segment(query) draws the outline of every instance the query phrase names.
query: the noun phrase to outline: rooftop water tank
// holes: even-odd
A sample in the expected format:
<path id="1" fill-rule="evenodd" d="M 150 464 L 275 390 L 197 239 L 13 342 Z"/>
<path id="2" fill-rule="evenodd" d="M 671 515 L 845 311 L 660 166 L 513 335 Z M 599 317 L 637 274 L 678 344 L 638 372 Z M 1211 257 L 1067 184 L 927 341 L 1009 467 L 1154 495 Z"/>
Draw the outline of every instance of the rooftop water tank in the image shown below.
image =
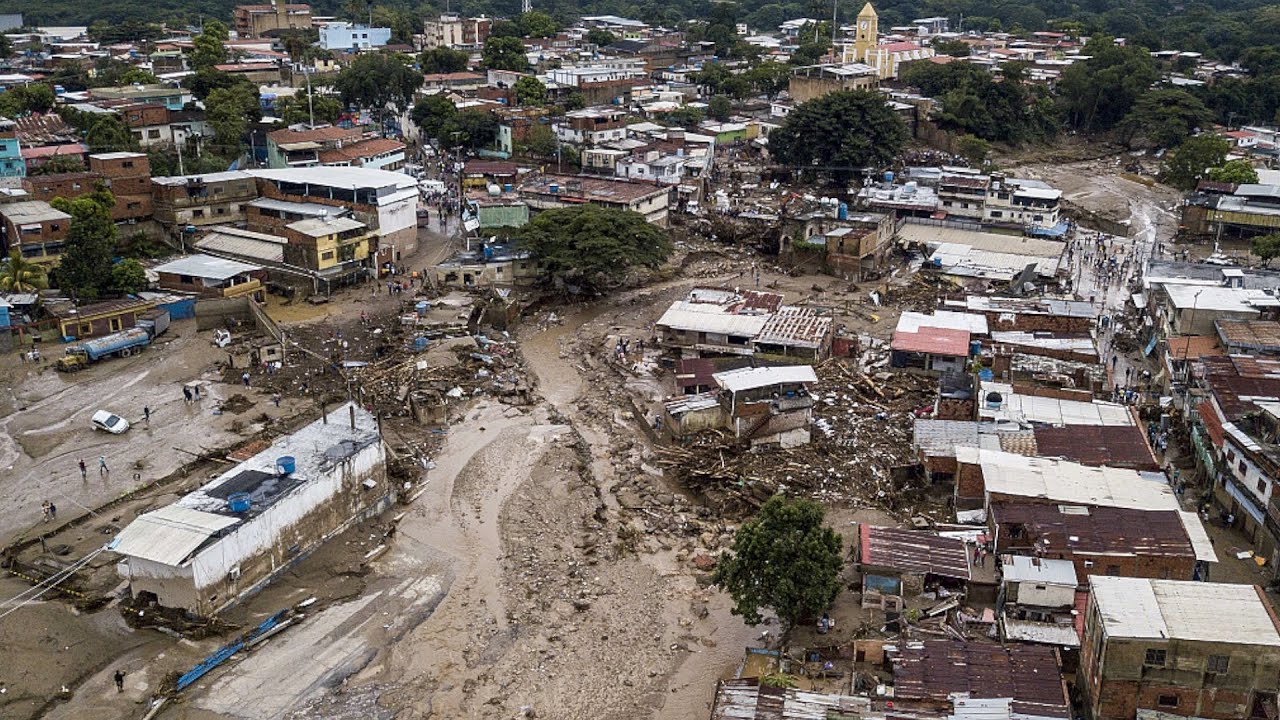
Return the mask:
<path id="1" fill-rule="evenodd" d="M 995 410 L 1000 409 L 1003 403 L 1003 398 L 1001 393 L 994 391 L 986 395 L 986 408 Z"/>
<path id="2" fill-rule="evenodd" d="M 231 512 L 238 513 L 245 513 L 251 508 L 251 497 L 249 493 L 241 492 L 230 494 L 227 499 L 228 508 Z"/>
<path id="3" fill-rule="evenodd" d="M 894 173 L 891 171 L 886 171 L 884 174 L 884 181 L 887 183 L 892 183 L 894 179 Z"/>
<path id="4" fill-rule="evenodd" d="M 294 473 L 296 466 L 296 460 L 294 456 L 282 456 L 276 459 L 276 468 L 279 475 L 288 475 Z"/>
<path id="5" fill-rule="evenodd" d="M 844 202 L 839 202 L 838 207 L 837 216 L 839 220 L 848 220 L 848 205 Z"/>

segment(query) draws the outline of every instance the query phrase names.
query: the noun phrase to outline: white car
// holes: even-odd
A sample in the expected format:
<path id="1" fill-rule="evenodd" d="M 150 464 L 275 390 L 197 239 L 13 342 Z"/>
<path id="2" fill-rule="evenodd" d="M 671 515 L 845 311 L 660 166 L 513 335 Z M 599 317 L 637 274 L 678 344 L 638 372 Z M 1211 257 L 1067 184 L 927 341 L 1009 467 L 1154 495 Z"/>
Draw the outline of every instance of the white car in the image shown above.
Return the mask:
<path id="1" fill-rule="evenodd" d="M 102 430 L 115 434 L 121 434 L 127 431 L 131 424 L 123 418 L 113 413 L 103 410 L 99 410 L 92 416 L 91 421 L 95 429 Z"/>

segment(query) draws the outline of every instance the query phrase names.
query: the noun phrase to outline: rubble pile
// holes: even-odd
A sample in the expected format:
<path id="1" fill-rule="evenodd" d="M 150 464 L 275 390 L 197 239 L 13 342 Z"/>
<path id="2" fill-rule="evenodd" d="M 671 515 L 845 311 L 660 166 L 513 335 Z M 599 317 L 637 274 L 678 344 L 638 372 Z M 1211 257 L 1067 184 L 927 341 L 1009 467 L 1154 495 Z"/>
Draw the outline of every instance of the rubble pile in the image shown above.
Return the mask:
<path id="1" fill-rule="evenodd" d="M 849 360 L 832 360 L 815 367 L 820 381 L 812 393 L 815 402 L 811 444 L 791 449 L 764 448 L 750 449 L 723 430 L 704 431 L 682 446 L 663 446 L 656 451 L 657 464 L 687 487 L 701 495 L 723 512 L 742 513 L 750 511 L 778 492 L 807 496 L 829 503 L 853 506 L 864 505 L 897 512 L 919 497 L 921 488 L 912 483 L 916 461 L 911 449 L 913 417 L 931 407 L 931 379 L 906 373 L 877 373 L 871 377 Z"/>

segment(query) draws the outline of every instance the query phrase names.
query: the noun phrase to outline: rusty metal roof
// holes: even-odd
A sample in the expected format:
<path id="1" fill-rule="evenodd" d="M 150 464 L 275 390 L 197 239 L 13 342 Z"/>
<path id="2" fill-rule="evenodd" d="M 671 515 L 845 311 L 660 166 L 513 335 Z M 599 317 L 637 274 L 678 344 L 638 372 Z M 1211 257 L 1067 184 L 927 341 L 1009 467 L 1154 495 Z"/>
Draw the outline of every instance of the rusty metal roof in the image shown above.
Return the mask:
<path id="1" fill-rule="evenodd" d="M 862 565 L 887 568 L 906 574 L 928 574 L 967 581 L 971 578 L 968 553 L 962 540 L 944 537 L 928 532 L 862 524 L 859 529 L 859 558 Z"/>
<path id="2" fill-rule="evenodd" d="M 820 348 L 831 331 L 833 322 L 831 316 L 820 316 L 813 309 L 790 306 L 786 306 L 780 308 L 765 324 L 755 339 L 756 344 L 780 345 L 791 347 Z"/>
<path id="3" fill-rule="evenodd" d="M 1255 320 L 1249 321 L 1238 321 L 1218 320 L 1216 324 L 1218 335 L 1224 345 L 1233 348 L 1258 351 L 1280 351 L 1280 322 Z"/>
<path id="4" fill-rule="evenodd" d="M 792 688 L 787 689 L 761 686 L 757 678 L 742 678 L 721 682 L 717 688 L 711 720 L 826 720 L 831 717 L 847 717 L 860 716 L 872 709 L 869 698 L 808 692 Z"/>
<path id="5" fill-rule="evenodd" d="M 1034 431 L 1036 454 L 1045 457 L 1058 457 L 1089 466 L 1109 466 L 1140 470 L 1155 471 L 1160 469 L 1153 455 L 1142 430 L 1134 426 L 1105 427 L 1090 425 L 1068 425 L 1061 427 L 1035 426 Z"/>
<path id="6" fill-rule="evenodd" d="M 1021 525 L 1026 544 L 1044 546 L 1046 556 L 1052 557 L 1058 554 L 1106 554 L 1195 558 L 1195 552 L 1181 516 L 1176 510 L 1142 510 L 1125 508 L 1009 502 L 992 502 L 990 511 L 994 524 L 1005 526 Z"/>
<path id="7" fill-rule="evenodd" d="M 918 702 L 948 705 L 951 693 L 968 693 L 973 698 L 1011 698 L 1014 714 L 1050 718 L 1071 718 L 1070 706 L 1054 649 L 1044 645 L 1015 645 L 1005 648 L 999 645 L 938 640 L 912 643 L 886 650 L 893 663 L 895 704 Z"/>

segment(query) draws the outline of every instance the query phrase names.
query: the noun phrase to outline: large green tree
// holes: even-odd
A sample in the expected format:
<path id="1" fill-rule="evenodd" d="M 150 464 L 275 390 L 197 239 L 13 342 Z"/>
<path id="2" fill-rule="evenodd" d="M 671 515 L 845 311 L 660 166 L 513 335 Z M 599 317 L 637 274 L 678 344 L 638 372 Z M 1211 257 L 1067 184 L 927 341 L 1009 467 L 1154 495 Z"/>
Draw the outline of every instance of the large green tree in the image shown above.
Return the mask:
<path id="1" fill-rule="evenodd" d="M 1220 136 L 1209 134 L 1201 134 L 1187 139 L 1173 151 L 1166 156 L 1160 179 L 1173 186 L 1185 190 L 1192 190 L 1211 169 L 1222 166 L 1230 149 L 1230 143 Z"/>
<path id="2" fill-rule="evenodd" d="M 1116 126 L 1130 111 L 1136 101 L 1159 77 L 1154 61 L 1146 48 L 1132 45 L 1118 46 L 1109 37 L 1095 37 L 1084 47 L 1084 54 L 1091 56 L 1089 60 L 1073 64 L 1063 71 L 1057 86 L 1069 123 L 1076 128 L 1086 130 L 1108 130 Z"/>
<path id="3" fill-rule="evenodd" d="M 228 55 L 225 44 L 229 37 L 229 31 L 225 24 L 216 20 L 209 20 L 204 24 L 203 31 L 192 40 L 193 47 L 190 56 L 190 65 L 197 71 L 211 68 L 216 65 L 226 63 L 228 59 Z"/>
<path id="4" fill-rule="evenodd" d="M 865 167 L 880 168 L 891 163 L 908 139 L 908 131 L 901 118 L 887 105 L 884 97 L 877 93 L 865 91 L 840 91 L 803 103 L 788 114 L 782 126 L 769 135 L 769 151 L 775 162 L 802 170 L 813 169 L 828 169 L 838 181 L 846 181 Z"/>
<path id="5" fill-rule="evenodd" d="M 111 266 L 111 287 L 115 292 L 123 294 L 131 294 L 146 288 L 146 275 L 145 268 L 137 259 L 127 258 Z"/>
<path id="6" fill-rule="evenodd" d="M 515 19 L 522 36 L 532 38 L 552 38 L 559 32 L 559 26 L 552 16 L 540 11 L 531 11 L 526 13 L 522 13 Z"/>
<path id="7" fill-rule="evenodd" d="M 1256 170 L 1248 160 L 1244 159 L 1229 160 L 1221 166 L 1212 168 L 1207 172 L 1207 179 L 1216 182 L 1235 184 L 1235 185 L 1257 183 L 1259 178 Z"/>
<path id="8" fill-rule="evenodd" d="M 435 136 L 441 146 L 451 148 L 460 146 L 474 150 L 490 148 L 495 144 L 499 131 L 499 120 L 492 112 L 476 109 L 468 109 L 451 116 L 441 124 Z"/>
<path id="9" fill-rule="evenodd" d="M 1268 266 L 1271 260 L 1280 256 L 1280 233 L 1272 233 L 1254 237 L 1251 242 L 1251 252 L 1259 257 L 1263 262 L 1264 267 Z"/>
<path id="10" fill-rule="evenodd" d="M 115 198 L 101 183 L 93 192 L 75 199 L 55 198 L 51 205 L 72 217 L 65 244 L 55 275 L 59 287 L 72 295 L 77 301 L 84 302 L 96 300 L 112 289 L 111 262 L 114 251 L 117 231 L 110 214 Z"/>
<path id="11" fill-rule="evenodd" d="M 780 92 L 787 89 L 792 72 L 794 68 L 787 64 L 774 61 L 763 61 L 753 66 L 745 75 L 747 80 L 757 93 L 763 94 L 771 100 L 775 98 Z"/>
<path id="12" fill-rule="evenodd" d="M 540 106 L 546 104 L 548 99 L 548 92 L 546 86 L 534 76 L 523 76 L 518 79 L 514 86 L 514 90 L 517 104 L 524 105 Z"/>
<path id="13" fill-rule="evenodd" d="M 729 120 L 732 114 L 732 102 L 727 96 L 721 95 L 716 95 L 709 99 L 707 106 L 708 115 L 714 119 L 724 123 Z"/>
<path id="14" fill-rule="evenodd" d="M 210 93 L 206 101 L 206 120 L 214 132 L 216 154 L 226 157 L 234 157 L 240 154 L 249 123 L 260 117 L 260 104 L 257 87 L 249 83 L 242 82 L 227 88 L 219 88 Z"/>
<path id="15" fill-rule="evenodd" d="M 423 72 L 428 74 L 461 72 L 467 70 L 469 64 L 470 56 L 467 52 L 446 47 L 436 47 L 421 53 L 420 60 Z"/>
<path id="16" fill-rule="evenodd" d="M 482 61 L 485 68 L 490 69 L 524 72 L 530 68 L 524 45 L 518 38 L 508 37 L 495 37 L 491 35 L 485 42 L 482 52 Z"/>
<path id="17" fill-rule="evenodd" d="M 343 70 L 334 81 L 334 87 L 340 94 L 343 103 L 368 109 L 380 117 L 385 117 L 389 107 L 397 111 L 408 106 L 424 81 L 423 75 L 411 66 L 411 58 L 397 53 L 369 53 L 361 55 Z"/>
<path id="18" fill-rule="evenodd" d="M 1159 148 L 1175 147 L 1200 128 L 1210 125 L 1213 119 L 1213 114 L 1200 99 L 1188 92 L 1176 89 L 1156 89 L 1148 91 L 1139 97 L 1130 111 L 1120 123 L 1119 129 L 1125 142 L 1132 145 L 1137 141 Z"/>
<path id="19" fill-rule="evenodd" d="M 998 81 L 987 70 L 969 63 L 956 62 L 943 65 L 931 63 L 912 63 L 903 74 L 903 81 L 940 101 L 936 111 L 936 118 L 944 127 L 990 141 L 1017 142 L 1042 139 L 1053 134 L 1059 123 L 1051 101 L 1044 88 L 1023 83 L 1023 66 L 1019 63 L 1006 63 Z"/>
<path id="20" fill-rule="evenodd" d="M 824 510 L 817 502 L 804 499 L 791 501 L 775 495 L 761 509 L 757 516 L 740 527 L 735 536 L 732 551 L 722 556 L 714 576 L 715 582 L 734 598 L 733 614 L 742 616 L 747 624 L 756 625 L 763 621 L 762 609 L 769 609 L 776 613 L 788 631 L 800 620 L 818 615 L 828 608 L 840 591 L 840 575 L 843 565 L 840 536 L 824 524 Z"/>
<path id="21" fill-rule="evenodd" d="M 102 152 L 135 151 L 138 147 L 138 141 L 121 119 L 116 115 L 95 115 L 90 115 L 92 122 L 85 135 L 85 141 L 93 152 Z"/>
<path id="22" fill-rule="evenodd" d="M 656 268 L 670 255 L 673 245 L 666 231 L 648 222 L 639 213 L 602 207 L 592 204 L 585 204 L 575 207 L 541 212 L 528 224 L 516 232 L 518 246 L 532 253 L 539 263 L 543 283 L 558 290 L 573 293 L 597 294 L 619 286 L 635 268 Z"/>
<path id="23" fill-rule="evenodd" d="M 433 94 L 426 97 L 415 104 L 410 113 L 410 118 L 425 138 L 438 138 L 443 126 L 458 113 L 456 107 L 450 99 L 444 94 Z"/>

